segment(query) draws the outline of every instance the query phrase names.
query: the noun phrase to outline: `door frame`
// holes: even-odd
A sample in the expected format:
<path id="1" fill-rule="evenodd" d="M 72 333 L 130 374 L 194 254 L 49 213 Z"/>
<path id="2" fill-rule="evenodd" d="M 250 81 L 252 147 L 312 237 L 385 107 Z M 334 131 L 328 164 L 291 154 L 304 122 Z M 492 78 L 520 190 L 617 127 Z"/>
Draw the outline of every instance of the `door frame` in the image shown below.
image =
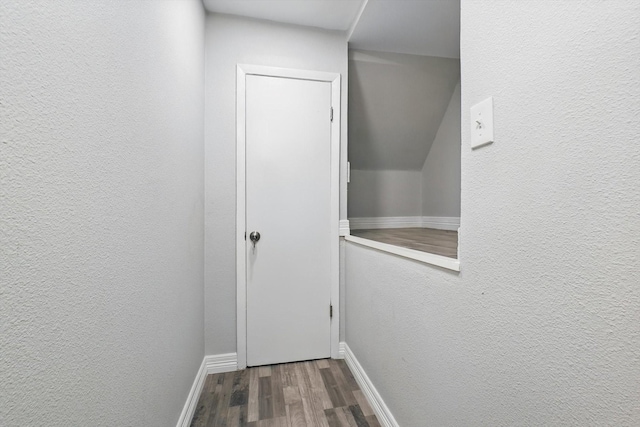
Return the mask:
<path id="1" fill-rule="evenodd" d="M 338 358 L 340 313 L 339 293 L 339 174 L 341 115 L 340 109 L 341 97 L 341 75 L 337 73 L 292 69 L 245 64 L 237 64 L 236 95 L 237 99 L 236 108 L 236 209 L 236 287 L 237 303 L 236 314 L 237 336 L 237 359 L 238 369 L 244 369 L 247 365 L 247 293 L 245 236 L 246 222 L 246 75 L 253 75 L 327 82 L 331 83 L 331 106 L 333 110 L 333 121 L 331 122 L 330 189 L 331 242 L 330 261 L 331 277 L 330 292 L 333 315 L 330 319 L 330 353 L 332 358 Z"/>

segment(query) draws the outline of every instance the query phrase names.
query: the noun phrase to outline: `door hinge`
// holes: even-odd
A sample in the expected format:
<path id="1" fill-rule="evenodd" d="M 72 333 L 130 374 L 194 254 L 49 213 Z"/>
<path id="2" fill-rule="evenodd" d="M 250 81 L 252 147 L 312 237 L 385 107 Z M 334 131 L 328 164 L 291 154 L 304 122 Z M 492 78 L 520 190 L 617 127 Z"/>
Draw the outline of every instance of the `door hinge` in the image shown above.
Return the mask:
<path id="1" fill-rule="evenodd" d="M 329 309 L 330 314 L 330 318 L 334 317 L 333 316 L 333 307 L 334 306 L 330 305 L 330 311 Z"/>
<path id="2" fill-rule="evenodd" d="M 246 242 L 246 234 L 247 234 L 245 230 L 244 235 L 244 239 Z"/>
<path id="3" fill-rule="evenodd" d="M 333 107 L 331 107 L 330 114 L 330 121 L 333 122 L 334 115 L 334 111 Z"/>

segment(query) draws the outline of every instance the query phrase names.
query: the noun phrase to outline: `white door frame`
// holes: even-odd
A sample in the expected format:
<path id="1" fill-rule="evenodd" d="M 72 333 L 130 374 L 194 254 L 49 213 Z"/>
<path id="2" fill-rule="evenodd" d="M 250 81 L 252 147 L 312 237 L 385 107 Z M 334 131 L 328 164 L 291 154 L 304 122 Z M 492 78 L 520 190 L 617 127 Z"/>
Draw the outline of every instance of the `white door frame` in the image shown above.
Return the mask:
<path id="1" fill-rule="evenodd" d="M 237 178 L 236 199 L 237 203 L 236 218 L 236 256 L 237 298 L 237 355 L 238 369 L 244 369 L 247 365 L 247 295 L 245 234 L 246 226 L 246 75 L 255 75 L 327 82 L 331 83 L 331 106 L 333 110 L 333 120 L 331 124 L 330 198 L 331 210 L 331 301 L 333 308 L 333 316 L 330 320 L 331 330 L 330 352 L 332 358 L 338 358 L 339 336 L 339 315 L 340 311 L 339 298 L 339 174 L 340 142 L 340 98 L 341 92 L 340 85 L 341 77 L 339 73 L 333 73 L 242 64 L 237 64 L 237 113 L 236 117 L 237 133 L 237 147 L 236 170 Z"/>

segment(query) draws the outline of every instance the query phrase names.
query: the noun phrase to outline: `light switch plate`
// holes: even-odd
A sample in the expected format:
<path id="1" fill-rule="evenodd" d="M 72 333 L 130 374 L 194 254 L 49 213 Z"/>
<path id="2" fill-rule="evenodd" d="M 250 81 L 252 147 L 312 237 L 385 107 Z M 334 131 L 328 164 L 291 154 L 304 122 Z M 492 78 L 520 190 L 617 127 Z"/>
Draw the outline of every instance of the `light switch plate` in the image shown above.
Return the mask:
<path id="1" fill-rule="evenodd" d="M 472 106 L 471 109 L 471 145 L 472 149 L 492 143 L 494 139 L 493 110 L 493 98 L 490 97 Z"/>

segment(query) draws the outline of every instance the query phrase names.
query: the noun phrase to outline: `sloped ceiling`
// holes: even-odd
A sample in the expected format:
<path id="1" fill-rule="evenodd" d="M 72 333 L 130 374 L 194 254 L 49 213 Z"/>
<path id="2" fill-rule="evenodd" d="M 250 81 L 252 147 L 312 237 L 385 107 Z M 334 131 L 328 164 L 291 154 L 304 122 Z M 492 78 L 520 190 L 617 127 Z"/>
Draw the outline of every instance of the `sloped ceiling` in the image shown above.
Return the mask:
<path id="1" fill-rule="evenodd" d="M 368 0 L 366 5 L 349 39 L 350 47 L 356 49 L 370 50 L 452 58 L 460 58 L 460 0 Z"/>
<path id="2" fill-rule="evenodd" d="M 353 26 L 363 5 L 365 0 L 237 0 L 203 0 L 206 9 L 211 12 L 229 14 L 284 23 L 322 28 L 332 30 L 347 31 Z"/>
<path id="3" fill-rule="evenodd" d="M 204 7 L 210 12 L 228 14 L 297 25 L 317 27 L 332 30 L 345 31 L 351 47 L 357 49 L 414 54 L 417 55 L 459 58 L 460 10 L 460 0 L 203 0 Z"/>
<path id="4" fill-rule="evenodd" d="M 454 89 L 460 77 L 460 65 L 458 59 L 356 50 L 351 50 L 349 56 L 349 157 L 352 169 L 371 170 L 421 170 L 443 117 Z"/>

